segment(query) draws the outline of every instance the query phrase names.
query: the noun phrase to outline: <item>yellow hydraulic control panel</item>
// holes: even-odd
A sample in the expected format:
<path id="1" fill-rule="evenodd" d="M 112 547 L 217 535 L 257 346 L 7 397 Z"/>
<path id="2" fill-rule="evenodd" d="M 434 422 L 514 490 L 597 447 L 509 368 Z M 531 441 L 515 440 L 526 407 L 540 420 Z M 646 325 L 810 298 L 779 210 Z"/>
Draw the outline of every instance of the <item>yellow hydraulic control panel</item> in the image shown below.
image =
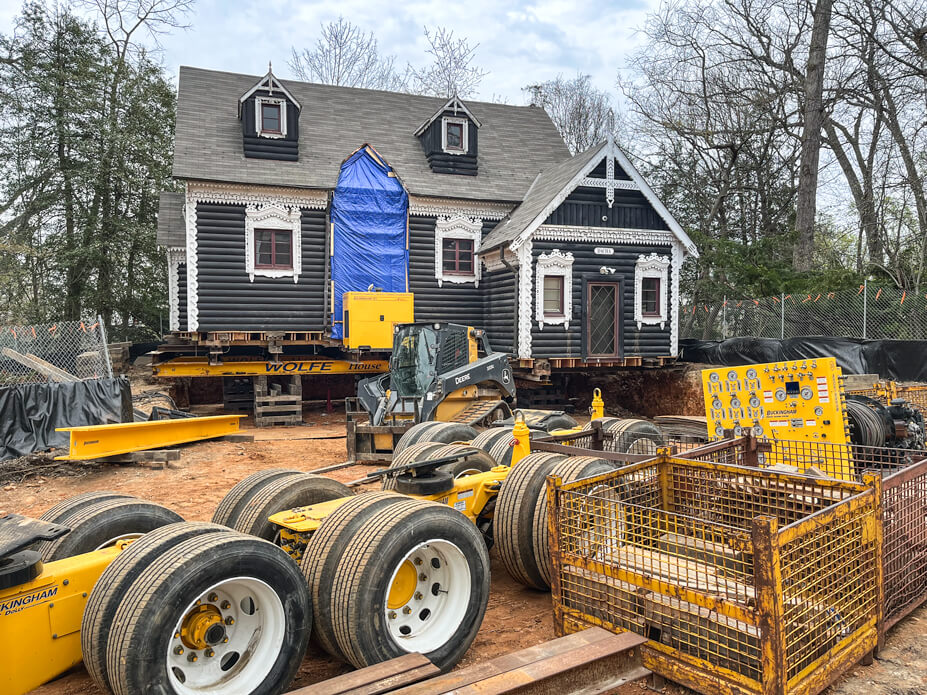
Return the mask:
<path id="1" fill-rule="evenodd" d="M 347 292 L 343 296 L 344 347 L 351 349 L 387 350 L 392 348 L 395 324 L 414 322 L 413 293 L 361 292 Z"/>
<path id="2" fill-rule="evenodd" d="M 800 440 L 847 444 L 848 438 L 841 371 L 834 358 L 820 358 L 735 367 L 714 368 L 701 371 L 709 436 L 715 439 L 723 438 L 725 430 L 733 430 L 735 437 L 752 432 L 755 436 L 771 439 Z"/>

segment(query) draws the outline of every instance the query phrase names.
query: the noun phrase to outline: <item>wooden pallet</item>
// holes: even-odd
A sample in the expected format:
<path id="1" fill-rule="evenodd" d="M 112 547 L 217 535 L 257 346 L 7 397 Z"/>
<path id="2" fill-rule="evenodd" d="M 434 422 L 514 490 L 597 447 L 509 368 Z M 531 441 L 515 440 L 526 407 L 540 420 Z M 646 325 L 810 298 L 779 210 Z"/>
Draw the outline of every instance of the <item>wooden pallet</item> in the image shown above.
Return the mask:
<path id="1" fill-rule="evenodd" d="M 399 695 L 498 695 L 506 694 L 535 695 L 554 693 L 558 695 L 593 695 L 610 692 L 624 684 L 650 675 L 650 671 L 641 665 L 640 647 L 647 640 L 632 633 L 613 634 L 595 627 L 526 649 L 504 655 L 489 661 L 443 675 L 423 655 L 411 654 L 294 691 L 288 695 L 372 695 L 389 692 Z"/>
<path id="2" fill-rule="evenodd" d="M 254 377 L 254 415 L 256 427 L 281 426 L 290 426 L 302 424 L 302 397 L 301 376 L 286 377 L 290 381 L 285 387 L 286 393 L 280 385 L 268 386 L 267 376 Z"/>

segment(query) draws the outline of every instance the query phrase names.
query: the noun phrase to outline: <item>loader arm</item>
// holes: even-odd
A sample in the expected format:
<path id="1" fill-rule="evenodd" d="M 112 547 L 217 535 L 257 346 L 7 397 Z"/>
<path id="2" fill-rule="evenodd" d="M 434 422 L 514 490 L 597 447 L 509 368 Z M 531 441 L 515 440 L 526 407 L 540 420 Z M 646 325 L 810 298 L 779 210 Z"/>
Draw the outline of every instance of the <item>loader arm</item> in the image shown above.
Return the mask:
<path id="1" fill-rule="evenodd" d="M 505 399 L 514 398 L 516 391 L 507 353 L 493 353 L 487 356 L 441 375 L 437 377 L 433 391 L 425 396 L 421 403 L 421 421 L 433 420 L 435 412 L 445 397 L 460 388 L 470 385 L 492 385 L 499 389 L 501 396 Z"/>

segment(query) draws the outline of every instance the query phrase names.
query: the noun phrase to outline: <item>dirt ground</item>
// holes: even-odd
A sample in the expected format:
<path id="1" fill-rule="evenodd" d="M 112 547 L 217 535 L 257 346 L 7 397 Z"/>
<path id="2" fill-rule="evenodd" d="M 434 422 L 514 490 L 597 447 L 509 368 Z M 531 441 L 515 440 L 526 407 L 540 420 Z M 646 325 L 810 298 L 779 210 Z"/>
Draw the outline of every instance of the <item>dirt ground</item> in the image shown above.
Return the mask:
<path id="1" fill-rule="evenodd" d="M 25 469 L 16 469 L 0 483 L 0 508 L 36 517 L 61 499 L 86 491 L 111 490 L 136 495 L 172 508 L 188 520 L 209 520 L 220 499 L 236 482 L 252 472 L 266 468 L 287 467 L 306 471 L 346 460 L 343 414 L 337 411 L 329 415 L 321 411 L 307 416 L 306 426 L 248 431 L 256 436 L 254 443 L 206 442 L 183 447 L 180 461 L 168 468 L 159 469 L 138 465 L 67 464 L 69 476 L 54 467 L 39 469 L 44 475 L 27 475 Z M 486 616 L 476 640 L 461 663 L 463 667 L 553 638 L 552 614 L 549 594 L 528 590 L 511 581 L 494 550 L 492 570 L 492 591 Z M 842 695 L 913 695 L 927 692 L 927 608 L 916 612 L 892 632 L 879 661 L 869 667 L 861 667 L 830 692 Z M 293 687 L 308 685 L 345 672 L 350 669 L 311 646 Z M 43 695 L 94 695 L 102 693 L 82 666 L 33 692 Z M 325 474 L 345 483 L 363 476 L 372 467 L 354 466 Z M 618 691 L 621 695 L 631 695 L 647 691 L 644 683 L 629 684 Z M 677 695 L 690 691 L 670 684 L 665 692 Z"/>

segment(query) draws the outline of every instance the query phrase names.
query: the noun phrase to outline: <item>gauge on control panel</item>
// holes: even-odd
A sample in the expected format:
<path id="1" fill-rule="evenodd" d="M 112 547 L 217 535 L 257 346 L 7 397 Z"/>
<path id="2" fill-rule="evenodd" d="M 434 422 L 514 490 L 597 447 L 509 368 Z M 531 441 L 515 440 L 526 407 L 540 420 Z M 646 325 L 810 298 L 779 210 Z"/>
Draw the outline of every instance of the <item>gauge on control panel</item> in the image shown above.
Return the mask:
<path id="1" fill-rule="evenodd" d="M 738 437 L 743 435 L 743 428 L 738 425 L 734 427 L 734 435 Z"/>
<path id="2" fill-rule="evenodd" d="M 753 426 L 752 430 L 754 436 L 759 437 L 763 436 L 764 431 L 762 427 L 762 426 L 758 425 L 758 424 Z"/>
<path id="3" fill-rule="evenodd" d="M 781 388 L 776 390 L 775 395 L 776 400 L 781 402 L 786 400 L 786 391 Z"/>
<path id="4" fill-rule="evenodd" d="M 823 408 L 819 406 L 818 406 L 814 408 L 814 412 L 816 416 L 821 417 L 823 414 Z"/>
<path id="5" fill-rule="evenodd" d="M 747 379 L 753 380 L 757 378 L 757 373 L 755 369 L 751 368 L 747 370 L 746 375 Z"/>
<path id="6" fill-rule="evenodd" d="M 715 432 L 718 437 L 722 437 L 724 433 L 724 429 L 722 425 L 718 424 L 715 429 Z"/>
<path id="7" fill-rule="evenodd" d="M 756 408 L 760 407 L 760 400 L 755 396 L 751 396 L 749 400 L 749 404 L 752 408 Z"/>
<path id="8" fill-rule="evenodd" d="M 712 382 L 717 383 L 720 379 L 720 375 L 716 372 L 714 372 L 709 375 L 709 380 Z"/>
<path id="9" fill-rule="evenodd" d="M 813 395 L 813 390 L 809 387 L 806 386 L 801 389 L 801 396 L 806 400 L 812 399 Z"/>
<path id="10" fill-rule="evenodd" d="M 737 381 L 738 378 L 737 373 L 735 370 L 730 370 L 727 375 L 729 381 Z"/>
<path id="11" fill-rule="evenodd" d="M 736 409 L 741 407 L 741 403 L 739 399 L 736 397 L 732 397 L 730 404 L 732 408 Z"/>
<path id="12" fill-rule="evenodd" d="M 723 404 L 720 400 L 716 398 L 712 403 L 712 407 L 715 409 L 721 409 L 723 408 Z"/>

